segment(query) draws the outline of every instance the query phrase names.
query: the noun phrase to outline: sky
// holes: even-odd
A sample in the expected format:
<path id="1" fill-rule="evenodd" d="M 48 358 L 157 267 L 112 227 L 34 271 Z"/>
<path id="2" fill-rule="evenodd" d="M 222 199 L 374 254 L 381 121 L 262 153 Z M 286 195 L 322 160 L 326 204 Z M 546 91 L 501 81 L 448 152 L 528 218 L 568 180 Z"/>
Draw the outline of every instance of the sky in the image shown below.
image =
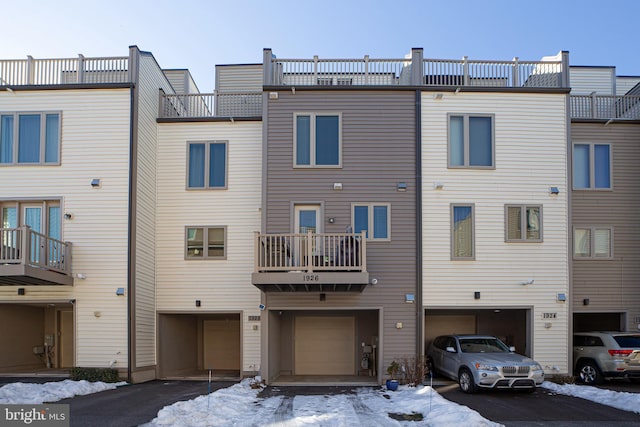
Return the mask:
<path id="1" fill-rule="evenodd" d="M 570 65 L 616 66 L 617 75 L 640 75 L 640 46 L 636 22 L 640 14 L 640 0 L 537 0 L 533 2 L 519 2 L 511 0 L 457 0 L 453 2 L 438 0 L 325 0 L 318 2 L 299 0 L 119 0 L 100 1 L 60 0 L 3 1 L 0 31 L 0 59 L 49 58 L 70 58 L 82 54 L 87 57 L 126 56 L 131 45 L 152 53 L 162 68 L 189 68 L 201 92 L 213 92 L 215 64 L 261 63 L 263 48 L 271 48 L 277 57 L 284 59 L 320 57 L 326 59 L 359 58 L 363 57 L 400 59 L 414 47 L 423 47 L 425 58 L 449 59 L 510 60 L 517 56 L 522 60 L 537 60 L 563 50 L 570 51 Z"/>
<path id="2" fill-rule="evenodd" d="M 295 396 L 292 401 L 283 401 L 283 396 L 258 398 L 259 388 L 251 387 L 260 379 L 246 379 L 239 383 L 187 401 L 180 401 L 162 408 L 154 419 L 143 427 L 164 426 L 168 427 L 183 426 L 203 427 L 236 425 L 241 426 L 272 426 L 301 427 L 315 426 L 334 427 L 364 425 L 397 426 L 401 425 L 441 427 L 452 426 L 496 427 L 502 424 L 485 419 L 476 411 L 443 398 L 436 390 L 428 386 L 411 387 L 402 385 L 394 393 L 381 388 L 359 388 L 355 395 L 336 394 L 332 395 Z M 0 404 L 32 404 L 51 403 L 76 395 L 84 395 L 114 389 L 127 383 L 109 383 L 65 380 L 41 384 L 23 383 L 12 383 L 0 388 Z M 567 384 L 561 385 L 546 381 L 537 393 L 562 394 L 577 397 L 631 412 L 640 413 L 640 393 L 620 392 L 583 385 Z M 423 420 L 399 422 L 389 417 L 389 413 L 404 414 L 421 413 Z"/>

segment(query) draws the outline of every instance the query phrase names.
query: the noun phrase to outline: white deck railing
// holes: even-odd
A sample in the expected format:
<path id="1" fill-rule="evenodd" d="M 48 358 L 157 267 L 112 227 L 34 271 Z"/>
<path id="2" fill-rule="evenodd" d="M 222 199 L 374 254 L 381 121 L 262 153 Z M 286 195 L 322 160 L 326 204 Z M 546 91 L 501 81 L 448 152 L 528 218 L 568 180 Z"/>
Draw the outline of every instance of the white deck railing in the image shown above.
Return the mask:
<path id="1" fill-rule="evenodd" d="M 621 96 L 609 95 L 596 95 L 595 93 L 590 95 L 570 95 L 571 109 L 571 119 L 617 119 L 640 120 L 640 96 L 634 95 L 625 95 Z"/>
<path id="2" fill-rule="evenodd" d="M 315 233 L 309 232 L 305 234 L 265 234 L 255 233 L 255 272 L 277 272 L 300 271 L 310 272 L 317 271 L 350 271 L 367 272 L 365 231 L 360 234 L 346 233 Z"/>
<path id="3" fill-rule="evenodd" d="M 45 85 L 76 84 L 117 83 L 128 83 L 132 81 L 129 68 L 129 57 L 108 57 L 88 58 L 79 54 L 78 58 L 54 59 L 36 59 L 30 56 L 25 60 L 0 60 L 0 86 Z"/>
<path id="4" fill-rule="evenodd" d="M 71 243 L 61 241 L 34 231 L 27 226 L 16 228 L 6 228 L 0 229 L 0 264 L 24 264 L 57 272 L 71 276 Z"/>
<path id="5" fill-rule="evenodd" d="M 262 92 L 226 93 L 190 94 L 166 94 L 161 92 L 160 105 L 160 118 L 198 118 L 221 117 L 258 117 L 262 115 Z"/>

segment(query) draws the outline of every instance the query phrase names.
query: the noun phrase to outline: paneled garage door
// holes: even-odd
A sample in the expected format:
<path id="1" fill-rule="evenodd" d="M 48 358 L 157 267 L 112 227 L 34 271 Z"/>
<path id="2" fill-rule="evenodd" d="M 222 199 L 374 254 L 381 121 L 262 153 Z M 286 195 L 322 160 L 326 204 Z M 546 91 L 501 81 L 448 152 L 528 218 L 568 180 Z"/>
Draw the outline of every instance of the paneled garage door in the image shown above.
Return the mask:
<path id="1" fill-rule="evenodd" d="M 296 316 L 295 321 L 295 375 L 355 375 L 355 321 L 353 317 Z"/>

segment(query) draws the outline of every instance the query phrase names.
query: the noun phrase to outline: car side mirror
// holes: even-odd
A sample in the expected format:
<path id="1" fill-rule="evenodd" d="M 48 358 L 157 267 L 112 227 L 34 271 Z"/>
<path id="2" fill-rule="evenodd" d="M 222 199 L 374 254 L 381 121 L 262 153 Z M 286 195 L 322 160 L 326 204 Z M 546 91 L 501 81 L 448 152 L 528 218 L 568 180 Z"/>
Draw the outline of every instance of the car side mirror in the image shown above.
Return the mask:
<path id="1" fill-rule="evenodd" d="M 511 352 L 515 352 L 516 350 L 515 346 L 510 346 L 509 349 Z"/>
<path id="2" fill-rule="evenodd" d="M 454 347 L 448 346 L 447 348 L 446 346 L 446 351 L 452 353 L 457 353 L 457 352 Z"/>

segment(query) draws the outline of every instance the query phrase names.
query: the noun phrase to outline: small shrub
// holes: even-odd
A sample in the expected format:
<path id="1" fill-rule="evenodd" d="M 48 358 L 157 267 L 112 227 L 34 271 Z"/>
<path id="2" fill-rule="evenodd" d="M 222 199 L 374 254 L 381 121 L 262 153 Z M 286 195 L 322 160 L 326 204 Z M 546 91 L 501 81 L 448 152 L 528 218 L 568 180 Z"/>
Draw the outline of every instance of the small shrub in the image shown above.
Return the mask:
<path id="1" fill-rule="evenodd" d="M 422 383 L 424 379 L 429 372 L 426 356 L 422 355 L 411 355 L 409 356 L 404 356 L 400 359 L 406 383 L 411 386 L 416 386 Z"/>
<path id="2" fill-rule="evenodd" d="M 70 374 L 70 379 L 77 381 L 84 380 L 92 382 L 96 382 L 99 381 L 109 383 L 114 383 L 119 381 L 119 375 L 117 369 L 105 368 L 88 368 L 76 367 L 71 369 Z"/>

